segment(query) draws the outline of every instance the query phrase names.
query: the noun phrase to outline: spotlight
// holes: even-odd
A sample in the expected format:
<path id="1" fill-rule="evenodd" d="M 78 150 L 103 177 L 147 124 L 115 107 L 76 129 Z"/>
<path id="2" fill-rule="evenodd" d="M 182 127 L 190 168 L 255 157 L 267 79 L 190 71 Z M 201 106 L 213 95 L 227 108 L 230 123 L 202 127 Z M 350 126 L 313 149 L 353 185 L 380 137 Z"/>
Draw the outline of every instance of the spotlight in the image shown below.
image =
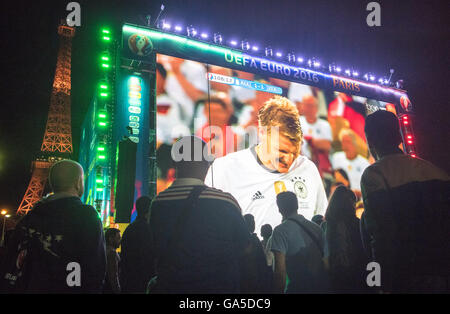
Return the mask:
<path id="1" fill-rule="evenodd" d="M 360 74 L 356 71 L 353 71 L 352 74 L 354 77 L 358 77 L 359 75 Z"/>
<path id="2" fill-rule="evenodd" d="M 259 49 L 259 47 L 257 46 L 253 46 L 252 49 L 254 51 L 258 51 Z"/>
<path id="3" fill-rule="evenodd" d="M 368 82 L 369 78 L 369 75 L 366 73 L 364 76 L 364 77 Z"/>
<path id="4" fill-rule="evenodd" d="M 276 56 L 278 57 L 282 57 L 282 53 L 280 52 L 276 52 Z"/>
<path id="5" fill-rule="evenodd" d="M 346 73 L 349 77 L 351 75 L 351 71 L 348 69 L 346 69 L 345 71 L 345 75 Z"/>
<path id="6" fill-rule="evenodd" d="M 318 67 L 322 66 L 321 65 L 319 61 L 314 61 L 313 63 L 314 67 L 318 68 Z"/>
<path id="7" fill-rule="evenodd" d="M 178 26 L 175 26 L 175 31 L 179 32 L 182 31 L 182 27 L 180 25 L 176 25 Z"/>
<path id="8" fill-rule="evenodd" d="M 371 81 L 375 81 L 376 77 L 374 75 L 370 75 L 370 77 L 369 77 Z"/>
<path id="9" fill-rule="evenodd" d="M 201 38 L 206 39 L 208 38 L 208 34 L 206 33 L 201 33 Z"/>
<path id="10" fill-rule="evenodd" d="M 231 40 L 230 43 L 232 46 L 236 46 L 237 45 L 237 41 L 235 40 Z"/>
<path id="11" fill-rule="evenodd" d="M 339 73 L 341 72 L 341 68 L 339 66 L 335 68 L 335 70 L 338 74 Z"/>
<path id="12" fill-rule="evenodd" d="M 304 59 L 302 57 L 298 57 L 297 60 L 297 62 L 302 63 L 303 63 Z"/>
<path id="13" fill-rule="evenodd" d="M 170 30 L 171 28 L 171 24 L 168 23 L 164 21 L 162 24 L 162 28 L 166 30 Z"/>

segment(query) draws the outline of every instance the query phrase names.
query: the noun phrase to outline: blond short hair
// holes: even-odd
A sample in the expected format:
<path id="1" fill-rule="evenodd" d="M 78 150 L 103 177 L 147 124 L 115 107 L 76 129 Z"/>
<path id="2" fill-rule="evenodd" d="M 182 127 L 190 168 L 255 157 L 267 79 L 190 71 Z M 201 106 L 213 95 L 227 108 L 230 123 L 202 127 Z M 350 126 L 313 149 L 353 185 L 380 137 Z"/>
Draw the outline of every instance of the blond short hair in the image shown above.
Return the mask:
<path id="1" fill-rule="evenodd" d="M 264 106 L 259 110 L 258 117 L 258 122 L 260 127 L 279 127 L 280 133 L 287 137 L 292 141 L 296 143 L 300 143 L 303 136 L 300 123 L 298 110 L 294 104 L 287 98 L 280 96 L 275 96 L 264 103 Z"/>

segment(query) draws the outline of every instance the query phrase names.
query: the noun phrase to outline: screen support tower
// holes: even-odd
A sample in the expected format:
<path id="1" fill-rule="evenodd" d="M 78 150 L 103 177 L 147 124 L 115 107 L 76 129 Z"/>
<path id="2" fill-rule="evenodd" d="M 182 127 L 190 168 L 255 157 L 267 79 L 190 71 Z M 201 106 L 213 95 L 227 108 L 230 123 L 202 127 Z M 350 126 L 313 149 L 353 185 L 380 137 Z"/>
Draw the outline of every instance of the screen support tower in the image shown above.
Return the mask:
<path id="1" fill-rule="evenodd" d="M 42 196 L 44 191 L 50 166 L 55 162 L 62 159 L 70 157 L 73 151 L 71 128 L 71 104 L 70 100 L 71 82 L 71 51 L 72 39 L 75 33 L 75 28 L 64 25 L 62 22 L 58 27 L 59 41 L 60 41 L 56 67 L 47 122 L 39 157 L 32 163 L 32 176 L 27 189 L 18 209 L 17 214 L 22 215 L 27 213 Z"/>

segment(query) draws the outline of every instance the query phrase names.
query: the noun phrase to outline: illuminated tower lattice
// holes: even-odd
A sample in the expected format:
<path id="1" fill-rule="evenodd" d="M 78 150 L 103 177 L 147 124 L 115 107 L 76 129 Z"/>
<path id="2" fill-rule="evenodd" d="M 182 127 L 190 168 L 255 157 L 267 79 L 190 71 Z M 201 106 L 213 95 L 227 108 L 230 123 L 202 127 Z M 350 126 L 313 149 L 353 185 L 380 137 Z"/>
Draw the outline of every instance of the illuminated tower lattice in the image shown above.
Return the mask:
<path id="1" fill-rule="evenodd" d="M 75 33 L 75 28 L 60 24 L 58 30 L 60 44 L 57 58 L 57 62 L 47 121 L 45 132 L 41 148 L 41 156 L 32 162 L 32 177 L 21 203 L 17 211 L 18 214 L 26 214 L 42 196 L 45 187 L 49 169 L 53 162 L 70 156 L 73 151 L 71 129 L 71 105 L 70 101 L 71 79 L 71 50 L 72 38 Z"/>

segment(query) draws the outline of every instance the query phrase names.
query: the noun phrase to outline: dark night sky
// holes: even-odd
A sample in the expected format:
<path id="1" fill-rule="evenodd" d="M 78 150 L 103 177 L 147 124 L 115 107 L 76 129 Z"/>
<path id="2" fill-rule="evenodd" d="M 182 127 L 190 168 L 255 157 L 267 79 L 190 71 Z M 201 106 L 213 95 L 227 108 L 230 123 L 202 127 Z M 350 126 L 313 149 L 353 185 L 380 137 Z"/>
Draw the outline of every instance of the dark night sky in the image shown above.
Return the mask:
<path id="1" fill-rule="evenodd" d="M 382 27 L 371 28 L 366 25 L 366 6 L 370 1 L 359 0 L 321 1 L 300 0 L 292 1 L 242 0 L 238 1 L 188 0 L 166 0 L 163 17 L 186 24 L 192 24 L 203 30 L 220 31 L 224 36 L 257 41 L 261 45 L 269 44 L 286 52 L 295 51 L 310 57 L 316 56 L 323 62 L 335 62 L 380 75 L 388 75 L 390 67 L 395 69 L 394 80 L 403 79 L 417 114 L 415 128 L 420 156 L 450 172 L 449 125 L 449 39 L 450 25 L 447 16 L 450 6 L 448 1 L 399 0 L 393 1 L 381 1 Z M 1 24 L 2 34 L 1 62 L 2 76 L 1 84 L 2 98 L 0 132 L 0 208 L 16 209 L 20 202 L 30 180 L 30 164 L 40 147 L 44 133 L 58 46 L 56 29 L 59 20 L 67 15 L 65 7 L 70 1 L 13 1 L 6 8 L 3 0 Z M 147 13 L 155 17 L 161 4 L 161 0 L 131 1 L 80 1 L 82 13 L 82 24 L 74 38 L 72 52 L 72 129 L 75 153 L 73 157 L 77 160 L 80 129 L 95 84 L 96 52 L 96 37 L 99 27 L 106 24 L 117 27 L 124 21 L 143 25 L 143 18 Z"/>

